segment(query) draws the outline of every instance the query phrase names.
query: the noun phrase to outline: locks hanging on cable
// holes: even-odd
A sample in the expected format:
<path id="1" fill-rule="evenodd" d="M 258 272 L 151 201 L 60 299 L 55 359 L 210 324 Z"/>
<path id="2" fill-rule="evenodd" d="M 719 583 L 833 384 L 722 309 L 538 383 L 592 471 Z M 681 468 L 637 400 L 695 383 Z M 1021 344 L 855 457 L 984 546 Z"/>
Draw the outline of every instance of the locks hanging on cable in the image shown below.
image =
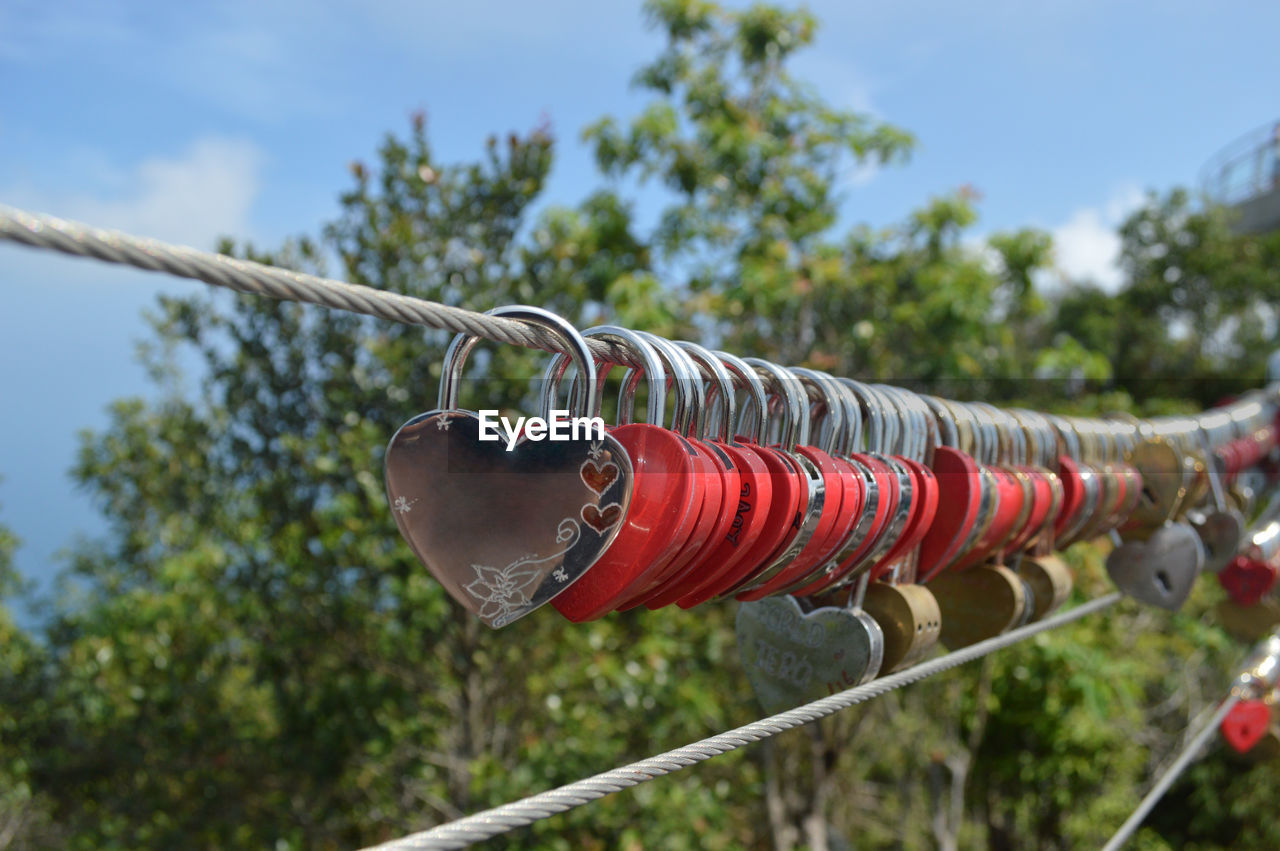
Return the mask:
<path id="1" fill-rule="evenodd" d="M 587 442 L 539 442 L 532 426 L 509 431 L 509 445 L 479 446 L 483 422 L 456 407 L 458 372 L 475 339 L 458 337 L 447 355 L 438 409 L 410 420 L 393 438 L 387 454 L 387 483 L 397 524 L 419 558 L 457 600 L 492 626 L 501 626 L 549 601 L 568 620 L 582 622 L 629 609 L 689 608 L 715 600 L 757 603 L 786 595 L 804 599 L 800 610 L 831 608 L 877 623 L 885 671 L 922 659 L 939 641 L 956 648 L 1045 617 L 1069 596 L 1074 577 L 1056 550 L 1121 528 L 1124 538 L 1106 560 L 1112 578 L 1129 596 L 1173 610 L 1182 603 L 1210 553 L 1214 567 L 1235 545 L 1230 522 L 1266 501 L 1276 484 L 1256 465 L 1275 445 L 1275 399 L 1255 395 L 1199 418 L 1086 420 L 999 409 L 984 403 L 959 403 L 710 350 L 609 325 L 581 334 L 545 311 L 510 307 L 497 312 L 553 328 L 566 345 L 546 369 L 541 413 L 555 411 L 568 365 L 577 364 L 568 399 L 575 415 L 598 418 L 610 362 L 589 354 L 587 340 L 610 342 L 629 368 L 621 383 L 617 421 Z M 1221 578 L 1236 602 L 1256 602 L 1267 593 L 1259 562 L 1262 541 L 1232 556 Z M 646 388 L 646 422 L 633 422 L 636 393 Z"/>

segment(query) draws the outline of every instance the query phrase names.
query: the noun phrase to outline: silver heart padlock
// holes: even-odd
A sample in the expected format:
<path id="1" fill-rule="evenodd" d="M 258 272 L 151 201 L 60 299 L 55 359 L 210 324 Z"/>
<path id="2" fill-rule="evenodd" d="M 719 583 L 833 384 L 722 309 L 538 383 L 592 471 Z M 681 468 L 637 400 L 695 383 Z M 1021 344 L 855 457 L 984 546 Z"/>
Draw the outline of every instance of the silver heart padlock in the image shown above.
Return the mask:
<path id="1" fill-rule="evenodd" d="M 757 699 L 765 712 L 776 713 L 869 681 L 879 673 L 883 656 L 883 634 L 878 623 L 863 611 L 837 607 L 824 607 L 805 612 L 794 597 L 784 595 L 742 603 L 738 610 L 735 627 L 740 656 Z"/>
<path id="2" fill-rule="evenodd" d="M 630 504 L 634 477 L 631 460 L 621 445 L 604 431 L 552 440 L 550 435 L 523 431 L 509 450 L 505 440 L 481 439 L 481 423 L 476 414 L 456 408 L 462 365 L 479 338 L 461 334 L 452 341 L 443 364 L 437 409 L 415 417 L 397 431 L 387 448 L 385 467 L 387 492 L 397 526 L 419 560 L 454 599 L 493 628 L 504 626 L 550 601 L 591 568 L 617 535 Z M 578 413 L 595 412 L 597 387 L 595 364 L 585 341 L 569 322 L 540 308 L 517 306 L 494 309 L 490 314 L 524 321 L 551 331 L 578 368 L 585 391 L 576 398 Z"/>
<path id="3" fill-rule="evenodd" d="M 1118 589 L 1136 600 L 1171 610 L 1179 609 L 1190 593 L 1195 580 L 1203 569 L 1205 554 L 1201 539 L 1189 525 L 1180 523 L 1167 523 L 1154 531 L 1147 540 L 1131 540 L 1118 545 L 1106 558 L 1106 570 Z"/>

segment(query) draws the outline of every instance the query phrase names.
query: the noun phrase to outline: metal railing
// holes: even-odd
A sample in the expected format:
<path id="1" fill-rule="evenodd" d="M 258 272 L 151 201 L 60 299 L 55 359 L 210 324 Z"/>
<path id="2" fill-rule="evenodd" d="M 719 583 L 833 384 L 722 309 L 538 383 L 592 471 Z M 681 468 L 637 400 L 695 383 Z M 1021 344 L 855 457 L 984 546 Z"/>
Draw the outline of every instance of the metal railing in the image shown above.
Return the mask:
<path id="1" fill-rule="evenodd" d="M 1202 172 L 1202 186 L 1207 196 L 1215 202 L 1226 205 L 1235 205 L 1280 189 L 1280 120 L 1254 129 L 1220 151 L 1207 163 Z"/>

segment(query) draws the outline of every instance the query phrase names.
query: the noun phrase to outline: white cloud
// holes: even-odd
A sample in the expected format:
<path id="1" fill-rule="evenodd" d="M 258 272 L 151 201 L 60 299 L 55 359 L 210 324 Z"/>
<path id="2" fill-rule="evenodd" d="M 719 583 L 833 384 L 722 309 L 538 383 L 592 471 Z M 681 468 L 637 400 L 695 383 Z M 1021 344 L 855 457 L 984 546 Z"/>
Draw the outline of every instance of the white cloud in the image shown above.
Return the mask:
<path id="1" fill-rule="evenodd" d="M 1051 229 L 1054 246 L 1056 267 L 1065 280 L 1094 282 L 1108 292 L 1115 292 L 1122 284 L 1122 273 L 1118 265 L 1121 242 L 1116 230 L 1126 217 L 1143 202 L 1143 193 L 1136 186 L 1126 185 L 1116 192 L 1102 205 L 1077 209 L 1065 223 Z"/>
<path id="2" fill-rule="evenodd" d="M 259 189 L 259 169 L 263 157 L 255 145 L 245 140 L 214 137 L 197 138 L 178 156 L 155 155 L 122 169 L 97 156 L 85 158 L 102 163 L 101 174 L 86 175 L 83 184 L 107 184 L 120 188 L 110 193 L 56 193 L 13 186 L 0 195 L 14 205 L 141 235 L 209 250 L 220 235 L 245 236 L 249 231 L 250 212 Z"/>

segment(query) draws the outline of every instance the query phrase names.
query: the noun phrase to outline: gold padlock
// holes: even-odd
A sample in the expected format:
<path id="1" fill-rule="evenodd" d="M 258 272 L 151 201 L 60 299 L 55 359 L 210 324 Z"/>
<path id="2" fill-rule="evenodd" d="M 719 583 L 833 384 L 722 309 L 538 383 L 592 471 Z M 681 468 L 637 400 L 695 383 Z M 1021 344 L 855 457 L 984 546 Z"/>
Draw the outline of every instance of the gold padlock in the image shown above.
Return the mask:
<path id="1" fill-rule="evenodd" d="M 1228 599 L 1222 601 L 1215 606 L 1215 617 L 1226 632 L 1236 639 L 1246 641 L 1256 641 L 1274 632 L 1280 625 L 1280 602 L 1272 597 L 1266 597 L 1253 606 L 1242 606 Z"/>
<path id="2" fill-rule="evenodd" d="M 1141 497 L 1121 530 L 1125 533 L 1137 530 L 1150 530 L 1161 526 L 1176 515 L 1186 495 L 1188 469 L 1184 464 L 1184 456 L 1168 441 L 1158 438 L 1149 438 L 1136 446 L 1126 454 L 1126 461 L 1137 468 L 1142 478 Z"/>
<path id="3" fill-rule="evenodd" d="M 1202 453 L 1191 451 L 1186 457 L 1188 463 L 1192 466 L 1193 472 L 1190 485 L 1180 510 L 1180 515 L 1185 515 L 1188 510 L 1201 505 L 1210 494 L 1210 483 L 1208 466 Z"/>
<path id="4" fill-rule="evenodd" d="M 937 644 L 942 620 L 938 602 L 928 588 L 917 584 L 893 584 L 877 581 L 868 585 L 862 608 L 878 622 L 884 634 L 884 649 L 881 674 L 910 666 L 921 659 Z"/>
<path id="5" fill-rule="evenodd" d="M 1044 555 L 1026 556 L 1019 562 L 1017 573 L 1031 588 L 1033 595 L 1033 611 L 1028 619 L 1033 622 L 1042 619 L 1062 605 L 1070 594 L 1073 587 L 1074 579 L 1072 572 L 1063 559 L 1054 552 Z"/>
<path id="6" fill-rule="evenodd" d="M 938 602 L 942 621 L 941 642 L 950 649 L 958 649 L 1001 634 L 1016 625 L 1022 619 L 1028 604 L 1022 581 L 1008 567 L 986 564 L 963 571 L 948 571 L 933 579 L 928 585 Z"/>

